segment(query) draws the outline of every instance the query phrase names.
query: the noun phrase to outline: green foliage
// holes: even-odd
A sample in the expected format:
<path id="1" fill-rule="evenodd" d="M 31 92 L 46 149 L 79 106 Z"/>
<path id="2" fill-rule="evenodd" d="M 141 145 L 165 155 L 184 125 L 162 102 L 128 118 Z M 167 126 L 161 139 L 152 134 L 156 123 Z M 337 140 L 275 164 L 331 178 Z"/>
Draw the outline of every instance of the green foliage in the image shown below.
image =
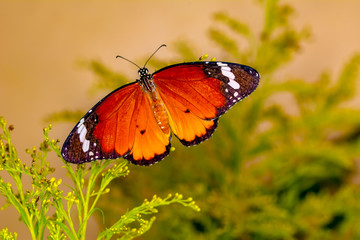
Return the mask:
<path id="1" fill-rule="evenodd" d="M 48 134 L 51 126 L 44 129 L 44 140 L 38 149 L 26 150 L 32 159 L 29 165 L 17 158 L 17 152 L 11 140 L 10 131 L 14 129 L 11 125 L 7 128 L 5 119 L 0 117 L 0 164 L 0 195 L 4 196 L 7 202 L 1 209 L 12 206 L 18 211 L 21 221 L 28 227 L 32 239 L 43 239 L 47 235 L 49 239 L 86 239 L 87 224 L 91 215 L 98 210 L 105 218 L 101 209 L 97 207 L 99 199 L 110 191 L 109 183 L 117 178 L 127 176 L 129 172 L 127 165 L 127 161 L 123 160 L 108 161 L 104 160 L 90 163 L 88 167 L 84 164 L 77 166 L 76 170 L 63 160 L 66 171 L 74 186 L 67 186 L 68 192 L 62 190 L 62 179 L 56 179 L 50 176 L 55 170 L 47 159 L 48 153 L 53 150 L 61 158 L 60 150 L 57 145 L 58 141 L 50 140 Z M 133 208 L 122 215 L 118 221 L 99 233 L 98 239 L 109 239 L 115 236 L 121 239 L 132 239 L 141 235 L 148 231 L 156 217 L 148 219 L 142 216 L 156 214 L 158 207 L 175 203 L 179 203 L 198 211 L 199 209 L 191 198 L 183 199 L 181 195 L 177 194 L 173 197 L 170 193 L 166 198 L 162 199 L 156 196 L 150 201 L 146 200 L 138 207 Z M 9 232 L 6 227 L 0 231 L 0 239 L 16 239 L 18 234 Z M 25 182 L 31 181 L 31 187 L 26 189 Z M 48 212 L 52 209 L 56 212 L 52 215 Z M 10 177 L 14 184 L 8 180 Z M 7 178 L 2 174 L 7 173 Z"/>
<path id="2" fill-rule="evenodd" d="M 17 233 L 12 234 L 12 233 L 9 232 L 7 228 L 5 228 L 1 230 L 0 233 L 0 239 L 15 240 L 17 239 Z"/>

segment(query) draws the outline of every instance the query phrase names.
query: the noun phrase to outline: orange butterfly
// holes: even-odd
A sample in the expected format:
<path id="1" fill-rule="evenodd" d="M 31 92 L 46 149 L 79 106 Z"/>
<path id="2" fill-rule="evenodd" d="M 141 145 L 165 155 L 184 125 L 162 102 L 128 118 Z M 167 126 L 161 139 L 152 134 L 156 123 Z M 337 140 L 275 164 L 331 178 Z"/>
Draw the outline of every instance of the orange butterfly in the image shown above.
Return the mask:
<path id="1" fill-rule="evenodd" d="M 66 161 L 77 164 L 102 159 L 113 159 L 123 157 L 136 165 L 150 165 L 161 160 L 169 154 L 170 148 L 171 132 L 186 146 L 196 145 L 209 138 L 216 128 L 219 117 L 236 103 L 246 97 L 256 89 L 260 76 L 257 71 L 250 67 L 234 63 L 213 61 L 206 62 L 189 62 L 172 65 L 161 69 L 150 75 L 147 68 L 139 68 L 140 79 L 116 89 L 91 108 L 72 130 L 65 142 L 62 149 L 62 156 Z"/>

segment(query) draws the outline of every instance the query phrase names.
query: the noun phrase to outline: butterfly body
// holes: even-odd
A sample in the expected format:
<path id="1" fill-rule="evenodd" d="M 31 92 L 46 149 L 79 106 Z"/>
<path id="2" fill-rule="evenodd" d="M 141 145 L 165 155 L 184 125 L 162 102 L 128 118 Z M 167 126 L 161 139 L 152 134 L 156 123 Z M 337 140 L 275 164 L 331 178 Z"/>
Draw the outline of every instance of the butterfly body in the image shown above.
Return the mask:
<path id="1" fill-rule="evenodd" d="M 185 146 L 196 145 L 210 137 L 217 126 L 218 118 L 236 103 L 244 98 L 254 91 L 258 84 L 260 76 L 257 71 L 250 67 L 238 64 L 225 62 L 190 62 L 168 66 L 150 75 L 147 68 L 141 68 L 139 72 L 140 78 L 134 82 L 120 87 L 105 97 L 86 114 L 74 128 L 64 143 L 62 150 L 62 156 L 67 162 L 80 163 L 92 161 L 99 159 L 111 159 L 123 157 L 138 165 L 150 165 L 162 159 L 169 154 L 171 137 L 172 132 Z"/>
<path id="2" fill-rule="evenodd" d="M 147 94 L 150 100 L 151 106 L 155 119 L 157 123 L 161 129 L 166 134 L 170 132 L 168 115 L 164 104 L 158 93 L 155 85 L 153 79 L 152 75 L 148 74 L 148 69 L 146 68 L 142 68 L 139 70 L 140 80 L 137 80 L 145 93 Z"/>

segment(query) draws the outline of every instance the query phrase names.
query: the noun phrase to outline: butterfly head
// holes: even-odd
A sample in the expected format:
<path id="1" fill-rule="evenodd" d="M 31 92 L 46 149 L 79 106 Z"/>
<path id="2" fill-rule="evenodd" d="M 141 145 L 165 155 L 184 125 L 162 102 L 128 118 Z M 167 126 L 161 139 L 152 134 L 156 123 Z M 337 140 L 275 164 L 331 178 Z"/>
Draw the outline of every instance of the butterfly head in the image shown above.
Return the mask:
<path id="1" fill-rule="evenodd" d="M 152 79 L 152 75 L 148 73 L 150 72 L 149 71 L 148 69 L 144 67 L 145 68 L 140 68 L 138 72 L 138 73 L 140 77 L 140 81 L 143 83 L 145 82 L 145 83 Z"/>
<path id="2" fill-rule="evenodd" d="M 150 73 L 149 75 L 149 71 L 148 69 L 144 67 L 145 68 L 140 68 L 138 71 L 138 73 L 141 79 L 142 78 L 147 77 L 151 78 Z"/>

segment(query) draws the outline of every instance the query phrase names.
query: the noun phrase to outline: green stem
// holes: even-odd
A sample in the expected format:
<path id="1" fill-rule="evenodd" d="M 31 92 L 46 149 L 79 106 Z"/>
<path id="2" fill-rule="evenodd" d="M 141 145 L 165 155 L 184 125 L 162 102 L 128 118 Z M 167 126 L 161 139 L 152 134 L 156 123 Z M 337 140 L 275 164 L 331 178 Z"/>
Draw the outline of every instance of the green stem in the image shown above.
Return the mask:
<path id="1" fill-rule="evenodd" d="M 92 162 L 91 165 L 91 169 L 87 187 L 85 199 L 83 207 L 83 221 L 81 225 L 80 226 L 80 235 L 81 239 L 85 239 L 87 227 L 87 224 L 93 210 L 99 198 L 99 195 L 101 195 L 102 189 L 100 189 L 98 195 L 93 202 L 90 208 L 89 209 L 90 203 L 90 199 L 96 183 L 96 180 L 98 177 L 109 164 L 111 162 L 107 161 L 101 161 L 100 163 Z"/>
<path id="2" fill-rule="evenodd" d="M 90 183 L 91 179 L 90 177 L 89 182 L 87 187 L 87 191 L 85 196 L 85 200 L 83 204 L 83 220 L 80 226 L 80 239 L 85 240 L 87 226 L 88 218 L 89 218 L 88 213 L 88 209 L 90 197 Z"/>
<path id="3" fill-rule="evenodd" d="M 24 213 L 25 211 L 26 216 L 22 216 L 23 218 L 26 217 L 26 221 L 28 224 L 28 226 L 27 226 L 30 232 L 31 236 L 32 239 L 35 240 L 37 239 L 35 232 L 34 233 L 33 219 L 32 215 L 29 212 L 27 208 L 24 204 L 25 204 L 25 199 L 23 191 L 23 188 L 20 175 L 15 174 L 11 176 L 13 178 L 17 188 L 20 198 L 20 203 L 21 201 L 19 208 L 20 206 L 23 210 Z M 20 214 L 23 211 L 19 211 Z M 14 206 L 16 206 L 15 204 Z"/>

